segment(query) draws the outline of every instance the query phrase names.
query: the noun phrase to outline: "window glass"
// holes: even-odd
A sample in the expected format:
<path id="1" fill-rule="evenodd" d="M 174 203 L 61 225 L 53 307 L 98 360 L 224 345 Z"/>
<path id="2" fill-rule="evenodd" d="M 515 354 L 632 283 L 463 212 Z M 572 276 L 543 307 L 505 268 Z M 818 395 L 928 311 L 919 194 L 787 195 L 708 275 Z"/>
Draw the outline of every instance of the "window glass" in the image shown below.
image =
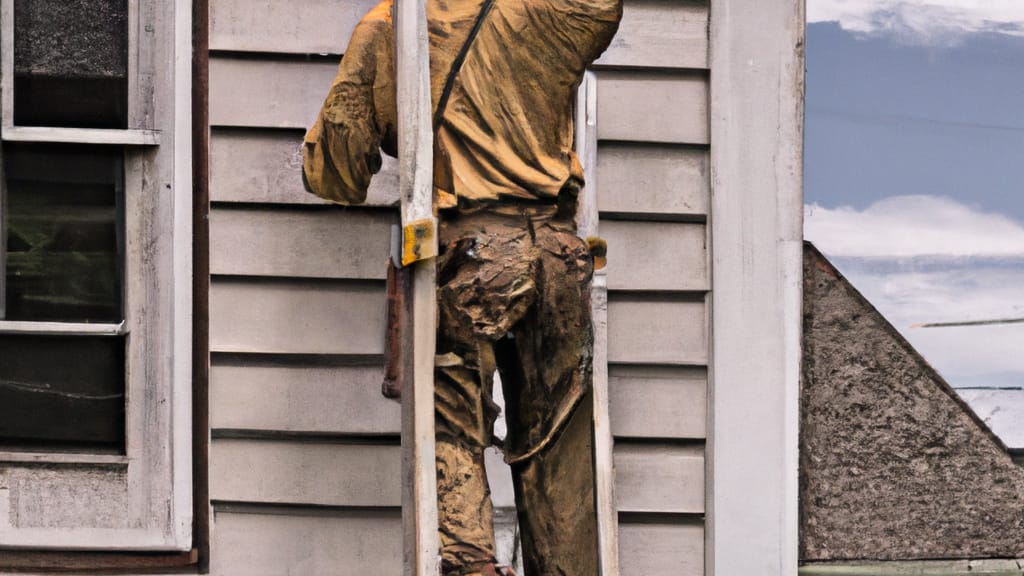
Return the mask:
<path id="1" fill-rule="evenodd" d="M 15 85 L 14 90 L 14 124 L 25 126 L 52 126 L 106 128 L 127 128 L 128 78 L 128 15 L 127 0 L 66 0 L 59 2 L 39 0 L 14 0 Z"/>
<path id="2" fill-rule="evenodd" d="M 123 152 L 117 148 L 6 143 L 4 147 L 6 182 L 7 257 L 6 262 L 6 320 L 31 321 L 117 322 L 122 321 L 123 186 Z"/>
<path id="3" fill-rule="evenodd" d="M 80 450 L 120 453 L 124 451 L 124 337 L 80 337 L 0 335 L 0 448 Z"/>

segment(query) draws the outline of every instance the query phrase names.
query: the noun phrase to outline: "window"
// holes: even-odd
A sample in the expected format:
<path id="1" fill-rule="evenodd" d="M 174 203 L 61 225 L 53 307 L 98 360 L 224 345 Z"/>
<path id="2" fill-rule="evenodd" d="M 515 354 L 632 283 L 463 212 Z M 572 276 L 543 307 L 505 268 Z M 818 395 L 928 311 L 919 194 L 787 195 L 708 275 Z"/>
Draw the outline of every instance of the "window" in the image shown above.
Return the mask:
<path id="1" fill-rule="evenodd" d="M 190 2 L 159 0 L 0 0 L 0 102 L 0 510 L 0 549 L 185 550 L 191 547 L 190 377 L 191 248 L 190 109 Z"/>

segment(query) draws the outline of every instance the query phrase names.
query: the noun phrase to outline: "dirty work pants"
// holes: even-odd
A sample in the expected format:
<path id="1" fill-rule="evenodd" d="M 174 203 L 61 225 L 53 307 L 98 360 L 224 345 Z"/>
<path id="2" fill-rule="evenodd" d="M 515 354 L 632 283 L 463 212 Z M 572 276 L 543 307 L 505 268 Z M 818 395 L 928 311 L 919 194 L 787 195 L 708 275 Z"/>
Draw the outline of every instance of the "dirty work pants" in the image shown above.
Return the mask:
<path id="1" fill-rule="evenodd" d="M 484 450 L 493 443 L 492 430 L 498 410 L 492 399 L 493 374 L 498 370 L 502 380 L 508 433 L 503 447 L 512 470 L 526 576 L 593 576 L 597 574 L 596 516 L 594 502 L 591 426 L 592 408 L 589 403 L 592 339 L 589 298 L 592 263 L 585 243 L 576 236 L 573 221 L 544 214 L 550 210 L 524 208 L 517 214 L 481 211 L 442 218 L 438 267 L 438 325 L 435 400 L 439 524 L 444 575 L 476 574 L 481 566 L 494 561 L 493 511 L 484 466 Z"/>

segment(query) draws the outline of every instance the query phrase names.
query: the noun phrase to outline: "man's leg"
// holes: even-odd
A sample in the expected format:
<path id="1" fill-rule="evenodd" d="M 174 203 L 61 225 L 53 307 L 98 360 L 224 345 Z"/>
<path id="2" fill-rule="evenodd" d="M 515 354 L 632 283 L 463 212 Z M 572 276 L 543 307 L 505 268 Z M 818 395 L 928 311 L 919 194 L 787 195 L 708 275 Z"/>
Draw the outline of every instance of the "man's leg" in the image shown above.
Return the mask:
<path id="1" fill-rule="evenodd" d="M 479 366 L 438 366 L 435 379 L 436 429 L 436 459 L 439 529 L 442 551 L 442 570 L 444 575 L 478 574 L 485 565 L 495 562 L 495 542 L 493 528 L 493 508 L 484 463 L 484 451 L 489 443 L 491 426 L 496 410 L 490 398 L 491 377 L 482 377 Z M 455 362 L 479 360 L 476 354 L 466 354 L 470 359 L 448 355 L 439 357 Z M 493 362 L 482 362 L 489 365 L 493 375 Z"/>
<path id="2" fill-rule="evenodd" d="M 552 221 L 535 225 L 534 237 L 541 256 L 538 279 L 538 299 L 533 309 L 514 328 L 515 340 L 499 343 L 497 348 L 508 410 L 509 438 L 513 439 L 512 466 L 523 547 L 525 576 L 597 576 L 598 557 L 592 438 L 592 398 L 590 394 L 592 331 L 590 317 L 590 281 L 593 267 L 585 243 L 577 237 L 572 223 Z"/>
<path id="3" fill-rule="evenodd" d="M 598 572 L 598 555 L 593 477 L 592 422 L 592 397 L 587 393 L 563 430 L 545 449 L 523 462 L 512 466 L 524 559 L 525 576 L 596 576 Z"/>

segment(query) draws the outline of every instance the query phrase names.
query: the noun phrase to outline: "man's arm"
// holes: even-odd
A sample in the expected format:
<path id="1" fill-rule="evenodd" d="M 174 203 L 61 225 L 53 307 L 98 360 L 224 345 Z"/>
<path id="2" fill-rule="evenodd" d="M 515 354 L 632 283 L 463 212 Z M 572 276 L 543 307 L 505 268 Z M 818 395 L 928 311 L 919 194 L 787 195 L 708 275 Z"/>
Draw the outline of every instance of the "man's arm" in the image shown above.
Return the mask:
<path id="1" fill-rule="evenodd" d="M 316 120 L 305 136 L 303 147 L 303 179 L 307 190 L 325 199 L 342 204 L 355 204 L 365 201 L 370 179 L 381 167 L 380 150 L 382 143 L 389 148 L 394 137 L 394 95 L 392 53 L 393 35 L 390 12 L 391 0 L 386 0 L 364 17 L 355 30 L 324 104 Z"/>

